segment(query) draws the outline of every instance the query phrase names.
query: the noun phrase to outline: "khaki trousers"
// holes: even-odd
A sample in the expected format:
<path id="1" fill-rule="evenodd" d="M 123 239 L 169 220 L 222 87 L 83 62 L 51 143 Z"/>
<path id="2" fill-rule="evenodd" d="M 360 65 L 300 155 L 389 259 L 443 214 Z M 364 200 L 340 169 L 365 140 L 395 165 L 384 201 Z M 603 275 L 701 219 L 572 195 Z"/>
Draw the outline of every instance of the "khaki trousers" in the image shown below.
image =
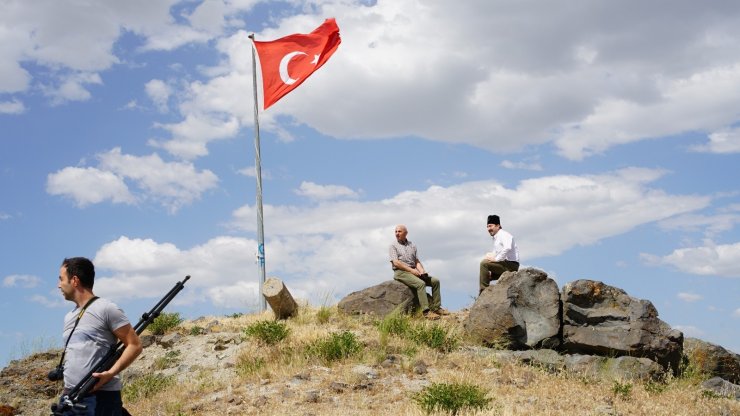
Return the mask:
<path id="1" fill-rule="evenodd" d="M 415 291 L 418 301 L 422 311 L 431 310 L 436 312 L 441 306 L 440 282 L 437 278 L 430 276 L 425 279 L 420 278 L 409 272 L 401 270 L 394 270 L 394 279 L 402 283 L 411 288 Z M 431 286 L 432 290 L 432 300 L 430 305 L 428 301 L 426 290 L 426 286 Z"/>

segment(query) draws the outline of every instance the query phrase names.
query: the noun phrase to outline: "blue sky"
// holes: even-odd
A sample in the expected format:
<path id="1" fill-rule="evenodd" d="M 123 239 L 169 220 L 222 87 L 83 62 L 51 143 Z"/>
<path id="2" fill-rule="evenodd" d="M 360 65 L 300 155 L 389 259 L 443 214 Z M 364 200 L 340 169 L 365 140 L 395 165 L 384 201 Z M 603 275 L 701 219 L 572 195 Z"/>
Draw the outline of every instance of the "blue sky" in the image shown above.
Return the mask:
<path id="1" fill-rule="evenodd" d="M 518 241 L 523 265 L 543 269 L 561 285 L 580 278 L 597 279 L 654 303 L 664 321 L 686 333 L 740 353 L 740 5 L 735 2 L 674 1 L 668 8 L 655 2 L 357 1 L 348 0 L 265 2 L 250 0 L 175 1 L 171 0 L 76 2 L 4 0 L 0 17 L 0 265 L 0 314 L 0 365 L 38 348 L 61 344 L 61 319 L 73 305 L 64 301 L 55 285 L 62 258 L 87 255 L 97 263 L 96 293 L 118 302 L 134 322 L 185 274 L 193 277 L 169 309 L 189 317 L 254 311 L 258 304 L 257 289 L 253 98 L 249 33 L 264 41 L 313 30 L 328 17 L 336 17 L 343 42 L 330 61 L 301 86 L 260 115 L 265 216 L 267 275 L 282 278 L 295 296 L 316 305 L 336 302 L 348 293 L 392 278 L 386 252 L 396 224 L 405 223 L 427 269 L 442 281 L 443 304 L 454 311 L 471 305 L 477 290 L 477 263 L 492 245 L 484 227 L 486 216 L 495 212 Z"/>

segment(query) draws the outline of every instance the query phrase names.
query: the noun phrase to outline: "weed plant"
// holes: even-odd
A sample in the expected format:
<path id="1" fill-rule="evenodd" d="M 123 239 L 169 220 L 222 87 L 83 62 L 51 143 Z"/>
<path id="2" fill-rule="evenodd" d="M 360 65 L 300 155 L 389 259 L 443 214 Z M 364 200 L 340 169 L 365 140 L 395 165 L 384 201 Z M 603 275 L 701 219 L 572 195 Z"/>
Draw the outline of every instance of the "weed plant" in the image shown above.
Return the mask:
<path id="1" fill-rule="evenodd" d="M 167 389 L 175 383 L 175 379 L 174 376 L 166 376 L 159 374 L 147 374 L 147 375 L 128 383 L 123 386 L 122 395 L 124 402 L 138 401 L 139 400 L 152 397 L 158 393 Z"/>
<path id="2" fill-rule="evenodd" d="M 612 393 L 616 396 L 626 400 L 630 398 L 632 392 L 633 384 L 628 382 L 623 383 L 615 379 L 612 389 Z"/>
<path id="3" fill-rule="evenodd" d="M 241 355 L 237 360 L 235 367 L 237 374 L 243 377 L 247 377 L 252 375 L 265 368 L 266 362 L 264 358 L 260 357 L 256 357 L 244 355 Z"/>
<path id="4" fill-rule="evenodd" d="M 459 343 L 458 338 L 452 334 L 450 330 L 443 326 L 437 323 L 413 323 L 411 318 L 394 311 L 378 323 L 378 328 L 381 345 L 387 346 L 389 336 L 394 335 L 404 339 L 410 340 L 419 345 L 425 346 L 443 352 L 448 352 L 454 350 Z"/>
<path id="5" fill-rule="evenodd" d="M 290 332 L 285 323 L 272 320 L 262 320 L 249 325 L 244 331 L 244 335 L 255 338 L 268 345 L 274 345 L 287 338 Z"/>
<path id="6" fill-rule="evenodd" d="M 358 354 L 363 350 L 363 346 L 358 340 L 354 333 L 347 331 L 343 331 L 338 333 L 332 333 L 325 337 L 317 340 L 307 346 L 307 352 L 309 356 L 318 358 L 327 363 L 341 360 Z"/>
<path id="7" fill-rule="evenodd" d="M 486 391 L 475 385 L 464 383 L 433 383 L 431 386 L 427 387 L 413 397 L 417 404 L 428 414 L 439 412 L 456 415 L 461 411 L 474 410 L 472 411 L 489 409 L 491 399 L 486 397 Z"/>
<path id="8" fill-rule="evenodd" d="M 206 329 L 200 326 L 194 326 L 190 329 L 189 334 L 192 336 L 202 335 L 206 333 Z"/>
<path id="9" fill-rule="evenodd" d="M 319 324 L 324 324 L 328 323 L 332 315 L 332 310 L 330 307 L 326 306 L 320 306 L 316 314 L 316 319 Z"/>
<path id="10" fill-rule="evenodd" d="M 156 359 L 153 364 L 153 368 L 156 370 L 161 370 L 174 367 L 181 361 L 180 354 L 180 350 L 170 350 L 163 356 Z"/>
<path id="11" fill-rule="evenodd" d="M 174 328 L 178 326 L 183 320 L 179 313 L 168 313 L 164 312 L 154 319 L 148 327 L 148 329 L 152 334 L 157 335 L 162 335 Z"/>
<path id="12" fill-rule="evenodd" d="M 458 341 L 456 337 L 450 334 L 450 330 L 436 323 L 428 324 L 424 323 L 416 326 L 411 333 L 411 338 L 417 343 L 442 352 L 449 352 L 455 349 L 458 345 Z"/>

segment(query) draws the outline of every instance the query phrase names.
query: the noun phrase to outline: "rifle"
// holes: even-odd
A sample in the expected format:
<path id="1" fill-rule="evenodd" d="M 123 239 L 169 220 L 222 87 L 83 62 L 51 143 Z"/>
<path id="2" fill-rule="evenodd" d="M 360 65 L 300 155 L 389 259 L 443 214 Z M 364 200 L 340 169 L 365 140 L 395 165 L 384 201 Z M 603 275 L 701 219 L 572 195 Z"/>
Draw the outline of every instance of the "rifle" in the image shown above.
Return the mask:
<path id="1" fill-rule="evenodd" d="M 96 378 L 91 375 L 94 373 L 99 373 L 110 369 L 121 356 L 125 347 L 120 340 L 116 345 L 112 346 L 109 351 L 89 372 L 82 380 L 63 397 L 61 403 L 52 404 L 51 409 L 52 411 L 51 416 L 61 416 L 67 411 L 74 409 L 84 410 L 87 407 L 79 402 L 87 395 L 97 382 Z M 188 274 L 183 281 L 179 282 L 148 312 L 144 313 L 139 321 L 134 328 L 137 335 L 140 335 L 146 328 L 151 323 L 159 316 L 161 312 L 167 305 L 184 287 L 185 282 L 191 278 Z"/>

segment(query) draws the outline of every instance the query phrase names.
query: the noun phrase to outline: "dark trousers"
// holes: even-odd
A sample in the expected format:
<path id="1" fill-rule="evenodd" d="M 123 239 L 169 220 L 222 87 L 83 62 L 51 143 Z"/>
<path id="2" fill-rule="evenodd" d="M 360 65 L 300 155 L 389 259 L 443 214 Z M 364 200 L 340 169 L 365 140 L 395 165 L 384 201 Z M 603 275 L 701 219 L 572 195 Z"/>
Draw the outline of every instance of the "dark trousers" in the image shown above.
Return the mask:
<path id="1" fill-rule="evenodd" d="M 82 399 L 80 403 L 87 407 L 84 409 L 78 408 L 70 409 L 63 414 L 66 416 L 123 416 L 129 413 L 124 413 L 120 391 L 98 391 Z M 63 400 L 60 397 L 60 406 Z"/>
<path id="2" fill-rule="evenodd" d="M 514 272 L 519 270 L 519 262 L 505 260 L 499 262 L 490 260 L 484 258 L 480 263 L 479 291 L 479 295 L 486 288 L 488 287 L 491 281 L 498 280 L 503 273 L 507 271 L 511 271 Z"/>

